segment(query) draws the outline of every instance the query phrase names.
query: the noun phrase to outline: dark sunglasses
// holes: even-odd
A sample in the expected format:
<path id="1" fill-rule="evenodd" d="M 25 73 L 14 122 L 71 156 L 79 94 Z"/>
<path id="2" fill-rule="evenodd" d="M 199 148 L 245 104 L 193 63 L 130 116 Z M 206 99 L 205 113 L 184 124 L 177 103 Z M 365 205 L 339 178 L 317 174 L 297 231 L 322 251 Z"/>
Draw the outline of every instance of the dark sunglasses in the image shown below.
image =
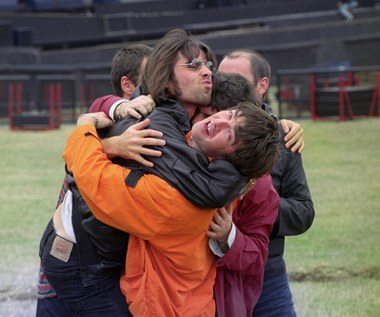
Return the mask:
<path id="1" fill-rule="evenodd" d="M 204 64 L 209 70 L 213 71 L 215 70 L 213 62 L 209 61 L 205 62 L 201 62 L 198 58 L 194 58 L 190 63 L 182 64 L 176 64 L 179 66 L 187 66 L 188 68 L 195 69 L 200 69 Z"/>

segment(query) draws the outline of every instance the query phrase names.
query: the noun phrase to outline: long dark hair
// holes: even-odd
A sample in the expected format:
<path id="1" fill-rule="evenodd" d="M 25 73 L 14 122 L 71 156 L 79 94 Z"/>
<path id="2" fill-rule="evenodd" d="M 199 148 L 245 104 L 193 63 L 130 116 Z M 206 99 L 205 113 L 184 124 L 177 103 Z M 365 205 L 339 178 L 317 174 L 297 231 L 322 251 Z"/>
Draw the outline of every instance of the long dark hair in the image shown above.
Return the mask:
<path id="1" fill-rule="evenodd" d="M 197 57 L 202 50 L 205 53 L 207 60 L 212 61 L 216 65 L 216 60 L 215 56 L 209 47 L 204 43 L 191 37 L 183 29 L 176 29 L 169 32 L 154 46 L 153 51 L 150 55 L 143 74 L 141 90 L 142 94 L 150 94 L 156 102 L 170 98 L 171 96 L 169 92 L 166 88 L 167 82 L 173 78 L 173 72 L 177 57 L 179 52 L 190 61 L 195 57 Z"/>

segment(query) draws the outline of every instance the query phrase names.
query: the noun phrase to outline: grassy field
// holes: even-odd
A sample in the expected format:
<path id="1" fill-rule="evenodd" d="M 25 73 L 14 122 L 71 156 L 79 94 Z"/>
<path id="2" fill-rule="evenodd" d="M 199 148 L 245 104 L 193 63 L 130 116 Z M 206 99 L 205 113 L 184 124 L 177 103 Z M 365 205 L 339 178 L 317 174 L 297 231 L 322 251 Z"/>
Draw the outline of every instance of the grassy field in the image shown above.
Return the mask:
<path id="1" fill-rule="evenodd" d="M 379 316 L 380 308 L 380 237 L 378 233 L 380 222 L 380 119 L 369 119 L 342 123 L 332 122 L 302 122 L 305 129 L 306 147 L 303 156 L 304 163 L 315 206 L 316 215 L 314 223 L 310 230 L 302 236 L 287 238 L 286 256 L 291 279 L 296 282 L 292 284 L 295 295 L 295 300 L 300 316 Z"/>
<path id="2" fill-rule="evenodd" d="M 303 155 L 304 164 L 315 205 L 316 217 L 312 228 L 302 236 L 287 238 L 286 257 L 296 304 L 299 316 L 358 317 L 379 317 L 380 307 L 380 216 L 380 119 L 366 119 L 343 123 L 333 122 L 319 122 L 301 121 L 305 130 L 306 146 Z M 52 215 L 64 174 L 63 169 L 62 153 L 65 141 L 74 126 L 68 125 L 56 131 L 24 132 L 10 132 L 6 126 L 0 126 L 0 137 L 2 181 L 0 187 L 0 294 L 14 287 L 33 288 L 37 276 L 39 239 L 48 221 Z"/>
<path id="3" fill-rule="evenodd" d="M 24 292 L 30 292 L 30 289 L 35 288 L 38 270 L 38 250 L 39 240 L 45 227 L 53 212 L 64 174 L 64 165 L 62 154 L 65 140 L 74 126 L 64 127 L 60 130 L 55 131 L 27 132 L 10 132 L 6 126 L 0 126 L 0 146 L 1 152 L 0 169 L 2 173 L 2 181 L 0 185 L 0 290 L 0 294 L 12 288 L 20 289 Z M 19 283 L 25 283 L 25 288 L 20 287 Z"/>

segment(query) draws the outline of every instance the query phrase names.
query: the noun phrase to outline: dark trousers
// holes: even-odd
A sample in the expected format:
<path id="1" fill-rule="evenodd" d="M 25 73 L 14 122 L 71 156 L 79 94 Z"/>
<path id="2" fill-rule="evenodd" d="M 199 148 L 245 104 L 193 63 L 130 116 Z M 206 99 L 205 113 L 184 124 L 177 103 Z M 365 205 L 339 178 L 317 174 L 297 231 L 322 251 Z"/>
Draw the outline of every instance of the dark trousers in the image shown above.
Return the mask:
<path id="1" fill-rule="evenodd" d="M 288 280 L 287 273 L 286 273 L 272 277 L 266 278 L 265 277 L 264 281 L 262 293 L 259 300 L 254 309 L 253 314 L 254 317 L 295 317 L 296 313 L 294 309 L 294 304 L 292 299 L 292 295 L 290 290 Z"/>
<path id="2" fill-rule="evenodd" d="M 60 299 L 57 296 L 49 298 L 39 299 L 37 301 L 36 317 L 70 317 L 74 316 L 73 314 Z"/>
<path id="3" fill-rule="evenodd" d="M 132 316 L 129 312 L 125 297 L 121 292 L 119 284 L 120 278 L 119 274 L 105 279 L 91 286 L 83 286 L 80 270 L 80 265 L 76 247 L 73 248 L 68 262 L 64 262 L 49 254 L 56 234 L 51 221 L 43 234 L 40 245 L 40 256 L 43 269 L 49 282 L 57 294 L 58 298 L 45 299 L 39 300 L 37 307 L 37 317 L 53 316 L 58 317 L 124 317 Z"/>

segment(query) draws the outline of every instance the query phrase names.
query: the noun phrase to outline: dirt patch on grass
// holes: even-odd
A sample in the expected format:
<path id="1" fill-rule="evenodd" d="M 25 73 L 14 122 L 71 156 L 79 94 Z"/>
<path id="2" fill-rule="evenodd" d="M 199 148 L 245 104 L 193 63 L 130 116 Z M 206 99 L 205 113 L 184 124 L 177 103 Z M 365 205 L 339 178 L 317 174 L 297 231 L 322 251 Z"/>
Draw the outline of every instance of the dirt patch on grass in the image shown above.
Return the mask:
<path id="1" fill-rule="evenodd" d="M 380 279 L 380 267 L 372 267 L 366 268 L 362 270 L 351 270 L 347 268 L 341 267 L 332 267 L 327 265 L 325 266 L 319 266 L 307 271 L 302 269 L 289 271 L 289 280 L 297 282 L 308 281 L 319 282 L 332 281 L 336 281 L 348 279 L 355 277 L 359 277 L 376 279 Z"/>
<path id="2" fill-rule="evenodd" d="M 8 281 L 7 285 L 1 285 L 0 290 L 0 317 L 28 317 L 35 316 L 36 302 L 36 298 L 37 268 L 35 269 L 28 269 L 12 276 Z M 328 266 L 319 266 L 307 271 L 303 269 L 293 270 L 289 271 L 289 277 L 291 281 L 300 282 L 312 281 L 315 282 L 335 281 L 346 280 L 352 278 L 359 277 L 376 279 L 380 279 L 380 267 L 370 267 L 360 271 L 350 270 L 346 268 L 340 268 Z"/>
<path id="3" fill-rule="evenodd" d="M 26 268 L 19 265 L 15 265 L 12 267 L 8 267 L 7 270 L 3 269 L 0 273 L 0 317 L 31 317 L 35 316 L 36 304 L 36 289 L 38 273 L 38 268 L 37 263 L 31 263 Z"/>

